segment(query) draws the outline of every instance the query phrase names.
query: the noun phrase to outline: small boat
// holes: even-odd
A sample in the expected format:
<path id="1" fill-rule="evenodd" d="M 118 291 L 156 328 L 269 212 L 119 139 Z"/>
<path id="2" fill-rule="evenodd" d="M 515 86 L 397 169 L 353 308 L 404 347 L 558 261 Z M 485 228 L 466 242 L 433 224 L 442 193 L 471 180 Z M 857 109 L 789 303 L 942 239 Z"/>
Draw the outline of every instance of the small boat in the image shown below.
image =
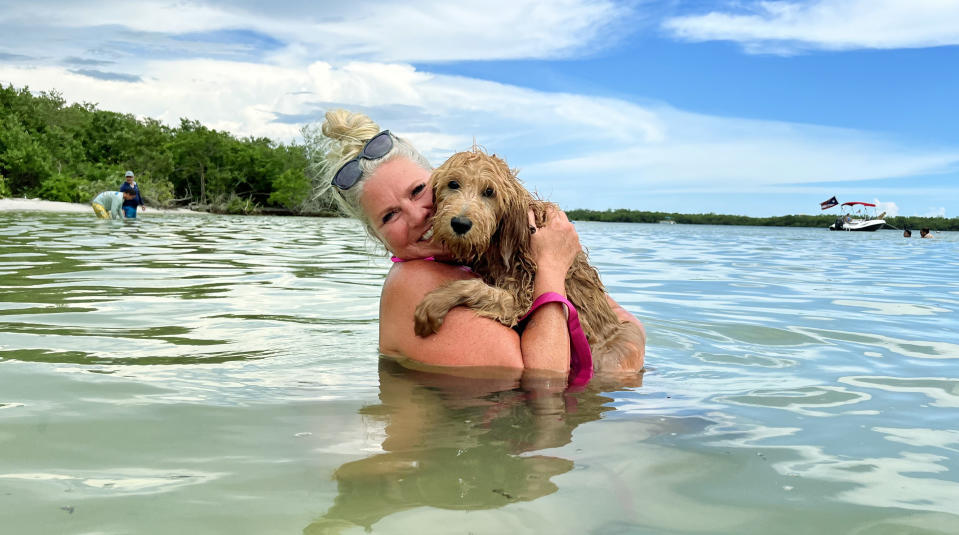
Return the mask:
<path id="1" fill-rule="evenodd" d="M 664 219 L 659 221 L 659 224 L 676 224 L 676 223 L 670 216 L 666 216 Z"/>
<path id="2" fill-rule="evenodd" d="M 876 205 L 871 203 L 859 202 L 846 202 L 841 205 L 842 213 L 828 229 L 832 231 L 875 231 L 885 226 L 885 212 L 876 216 Z"/>

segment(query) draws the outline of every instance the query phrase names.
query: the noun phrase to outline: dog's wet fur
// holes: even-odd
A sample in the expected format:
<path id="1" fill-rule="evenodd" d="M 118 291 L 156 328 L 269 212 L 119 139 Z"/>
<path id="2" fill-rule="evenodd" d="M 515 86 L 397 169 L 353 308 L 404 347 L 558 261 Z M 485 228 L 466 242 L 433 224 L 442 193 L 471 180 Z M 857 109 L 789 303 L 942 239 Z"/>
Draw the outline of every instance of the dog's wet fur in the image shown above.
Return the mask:
<path id="1" fill-rule="evenodd" d="M 454 260 L 470 267 L 480 278 L 449 282 L 426 295 L 415 311 L 415 333 L 420 336 L 427 336 L 438 331 L 447 313 L 455 306 L 467 306 L 477 313 L 513 328 L 533 302 L 533 282 L 537 266 L 531 256 L 529 210 L 533 211 L 536 227 L 545 225 L 549 208 L 556 206 L 532 196 L 502 159 L 475 148 L 454 155 L 432 173 L 430 182 L 434 196 L 433 241 L 444 243 Z M 594 367 L 597 372 L 637 372 L 641 367 L 641 346 L 645 338 L 638 326 L 629 322 L 621 322 L 610 305 L 598 273 L 589 263 L 585 252 L 580 252 L 566 276 L 566 296 L 578 310 L 581 323 L 592 350 Z"/>

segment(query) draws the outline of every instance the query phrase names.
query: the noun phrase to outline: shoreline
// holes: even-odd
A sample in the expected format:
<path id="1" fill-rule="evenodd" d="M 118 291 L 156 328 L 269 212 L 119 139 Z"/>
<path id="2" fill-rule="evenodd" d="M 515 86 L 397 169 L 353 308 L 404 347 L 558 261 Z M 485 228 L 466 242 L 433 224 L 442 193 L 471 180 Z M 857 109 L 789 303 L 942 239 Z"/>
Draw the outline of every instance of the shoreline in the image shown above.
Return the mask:
<path id="1" fill-rule="evenodd" d="M 92 214 L 92 208 L 90 204 L 64 202 L 44 200 L 36 198 L 29 199 L 25 198 L 0 198 L 0 212 L 51 212 L 84 213 L 88 212 Z M 148 207 L 144 213 L 178 213 L 201 214 L 206 212 L 199 212 L 183 208 L 167 209 Z"/>

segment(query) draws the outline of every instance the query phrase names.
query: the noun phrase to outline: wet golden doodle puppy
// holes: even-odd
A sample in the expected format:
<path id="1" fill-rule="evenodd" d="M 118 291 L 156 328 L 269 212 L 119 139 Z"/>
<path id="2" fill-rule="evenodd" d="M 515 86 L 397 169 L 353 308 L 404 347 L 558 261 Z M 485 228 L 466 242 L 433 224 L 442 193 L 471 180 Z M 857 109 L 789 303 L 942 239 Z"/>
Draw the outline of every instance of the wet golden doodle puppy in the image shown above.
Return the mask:
<path id="1" fill-rule="evenodd" d="M 427 336 L 438 331 L 447 313 L 455 306 L 467 306 L 479 314 L 513 328 L 529 309 L 534 299 L 533 286 L 536 267 L 531 255 L 530 238 L 535 229 L 531 227 L 529 213 L 533 213 L 536 226 L 544 226 L 551 203 L 539 200 L 526 189 L 503 160 L 475 148 L 454 155 L 432 173 L 430 183 L 434 193 L 433 240 L 443 242 L 455 260 L 468 266 L 481 278 L 453 281 L 427 294 L 415 310 L 415 333 L 420 336 Z M 585 252 L 580 252 L 567 274 L 565 284 L 567 297 L 575 306 L 592 351 L 594 368 L 598 372 L 635 371 L 636 347 L 644 344 L 645 336 L 636 324 L 620 321 L 609 302 L 597 271 L 589 263 Z"/>

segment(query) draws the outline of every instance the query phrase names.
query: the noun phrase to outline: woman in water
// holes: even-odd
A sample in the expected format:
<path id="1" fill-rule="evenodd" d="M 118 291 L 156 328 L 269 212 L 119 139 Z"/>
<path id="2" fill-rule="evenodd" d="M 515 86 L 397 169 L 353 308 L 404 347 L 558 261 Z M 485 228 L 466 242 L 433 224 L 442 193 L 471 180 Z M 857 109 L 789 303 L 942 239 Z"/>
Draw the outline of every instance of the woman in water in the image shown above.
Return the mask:
<path id="1" fill-rule="evenodd" d="M 481 317 L 466 307 L 456 307 L 447 316 L 439 332 L 426 338 L 416 336 L 413 329 L 414 308 L 428 292 L 448 282 L 473 277 L 471 273 L 454 264 L 444 262 L 445 252 L 442 245 L 431 242 L 432 190 L 427 186 L 431 171 L 430 163 L 407 141 L 381 129 L 366 115 L 333 109 L 327 113 L 321 130 L 331 143 L 331 149 L 326 157 L 328 174 L 323 184 L 331 184 L 334 198 L 345 213 L 363 222 L 369 234 L 380 242 L 397 259 L 386 277 L 380 300 L 379 351 L 384 355 L 428 365 L 451 367 L 488 367 L 506 369 L 510 375 L 521 376 L 525 370 L 536 370 L 550 374 L 567 374 L 570 367 L 570 341 L 565 308 L 559 303 L 550 303 L 537 308 L 531 315 L 521 334 L 493 320 Z M 563 212 L 558 210 L 550 214 L 546 225 L 531 235 L 531 245 L 537 268 L 534 284 L 534 295 L 552 292 L 565 296 L 565 275 L 581 247 L 575 228 Z M 610 303 L 622 321 L 640 322 L 610 299 Z M 636 347 L 636 373 L 642 368 L 645 345 L 645 333 L 641 344 Z"/>

